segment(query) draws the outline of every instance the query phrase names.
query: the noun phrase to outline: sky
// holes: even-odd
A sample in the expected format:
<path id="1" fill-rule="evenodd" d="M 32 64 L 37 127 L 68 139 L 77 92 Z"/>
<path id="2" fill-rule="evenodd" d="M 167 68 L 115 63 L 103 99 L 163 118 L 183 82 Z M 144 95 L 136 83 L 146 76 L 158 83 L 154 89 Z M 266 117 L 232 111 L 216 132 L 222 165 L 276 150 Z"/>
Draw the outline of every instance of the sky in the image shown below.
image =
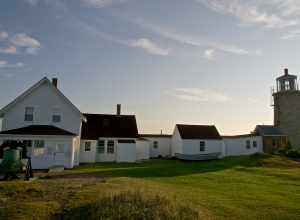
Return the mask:
<path id="1" fill-rule="evenodd" d="M 1 0 L 0 7 L 0 106 L 3 107 L 43 77 L 58 77 L 59 88 L 82 112 L 97 113 L 116 113 L 116 103 L 122 103 L 122 114 L 136 114 L 140 133 L 171 133 L 176 123 L 197 124 L 215 124 L 221 133 L 227 135 L 249 133 L 258 124 L 273 124 L 273 114 L 270 87 L 275 84 L 275 78 L 283 74 L 283 69 L 288 68 L 293 75 L 300 71 L 299 57 L 300 53 L 300 0 L 114 0 Z"/>

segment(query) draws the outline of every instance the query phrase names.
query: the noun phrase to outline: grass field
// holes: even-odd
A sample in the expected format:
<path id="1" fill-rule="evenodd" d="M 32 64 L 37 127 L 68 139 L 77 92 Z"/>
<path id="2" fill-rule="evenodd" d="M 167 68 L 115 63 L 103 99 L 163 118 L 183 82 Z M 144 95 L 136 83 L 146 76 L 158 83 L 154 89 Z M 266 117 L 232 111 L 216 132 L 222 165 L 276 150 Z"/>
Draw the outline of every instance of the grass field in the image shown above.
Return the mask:
<path id="1" fill-rule="evenodd" d="M 300 219 L 300 163 L 276 156 L 260 155 L 227 158 L 223 160 L 203 162 L 185 162 L 174 160 L 153 160 L 137 164 L 103 164 L 83 165 L 77 168 L 57 174 L 41 174 L 44 178 L 31 182 L 16 181 L 10 182 L 0 182 L 0 219 L 46 219 L 64 210 L 74 210 L 79 209 L 95 202 L 104 196 L 109 196 L 130 191 L 135 192 L 137 191 L 146 197 L 158 195 L 176 204 L 188 207 L 198 212 L 201 219 L 280 219 L 284 220 L 293 219 Z"/>

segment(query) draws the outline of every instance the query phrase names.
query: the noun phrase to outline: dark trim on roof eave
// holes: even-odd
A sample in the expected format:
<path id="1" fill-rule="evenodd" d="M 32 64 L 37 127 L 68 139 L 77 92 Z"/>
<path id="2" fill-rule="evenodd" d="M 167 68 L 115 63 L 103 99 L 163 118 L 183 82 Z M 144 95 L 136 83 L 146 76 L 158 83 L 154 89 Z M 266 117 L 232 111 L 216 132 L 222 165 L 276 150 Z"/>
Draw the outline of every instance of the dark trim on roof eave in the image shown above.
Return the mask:
<path id="1" fill-rule="evenodd" d="M 156 134 L 141 134 L 138 136 L 143 137 L 149 137 L 147 138 L 153 137 L 168 138 L 172 137 L 172 135 L 170 135 L 164 134 L 166 135 L 162 134 L 164 135 Z"/>

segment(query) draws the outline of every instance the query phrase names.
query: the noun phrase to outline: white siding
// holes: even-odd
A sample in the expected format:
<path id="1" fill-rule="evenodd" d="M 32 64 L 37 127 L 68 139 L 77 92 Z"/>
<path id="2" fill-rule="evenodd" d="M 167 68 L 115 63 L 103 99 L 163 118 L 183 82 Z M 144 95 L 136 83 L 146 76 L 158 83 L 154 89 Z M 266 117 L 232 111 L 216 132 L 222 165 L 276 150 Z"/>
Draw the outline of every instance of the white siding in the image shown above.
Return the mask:
<path id="1" fill-rule="evenodd" d="M 150 158 L 150 142 L 148 141 L 140 141 L 139 139 L 136 143 L 137 152 L 136 153 L 137 160 L 146 160 Z"/>
<path id="2" fill-rule="evenodd" d="M 144 138 L 148 140 L 149 140 L 150 146 L 150 156 L 151 158 L 164 157 L 170 157 L 171 155 L 171 149 L 172 141 L 172 137 L 163 137 L 159 136 L 155 137 L 145 137 L 141 136 Z M 154 142 L 157 141 L 158 145 L 158 147 L 156 148 L 154 148 Z"/>
<path id="3" fill-rule="evenodd" d="M 93 140 L 81 140 L 80 149 L 80 163 L 95 163 L 96 161 L 97 141 Z M 91 142 L 91 147 L 90 151 L 85 151 L 85 143 L 87 142 Z"/>
<path id="4" fill-rule="evenodd" d="M 104 152 L 105 153 L 98 153 L 97 149 L 97 145 L 98 141 L 96 140 L 81 140 L 80 149 L 80 163 L 86 163 L 105 162 L 116 162 L 118 154 L 120 143 L 118 143 L 118 140 L 126 139 L 127 140 L 134 140 L 136 139 L 116 138 L 101 138 L 99 139 L 105 141 Z M 107 152 L 107 145 L 108 141 L 114 141 L 115 145 L 114 148 L 114 152 L 113 154 Z M 91 151 L 85 151 L 85 142 L 87 142 L 88 141 L 92 142 L 91 143 Z M 136 152 L 133 156 L 136 158 Z"/>
<path id="5" fill-rule="evenodd" d="M 223 141 L 221 140 L 211 140 L 199 139 L 195 140 L 185 139 L 181 142 L 183 143 L 182 148 L 182 154 L 187 155 L 205 154 L 216 153 L 221 153 L 222 155 L 223 149 Z M 201 152 L 200 151 L 200 141 L 204 141 L 205 143 L 205 151 Z"/>
<path id="6" fill-rule="evenodd" d="M 176 153 L 182 154 L 183 150 L 182 149 L 182 140 L 179 133 L 177 126 L 176 125 L 173 133 L 172 140 L 171 156 L 174 157 Z"/>
<path id="7" fill-rule="evenodd" d="M 45 143 L 45 147 L 42 149 L 40 149 L 41 154 L 35 154 L 36 150 L 33 146 L 30 152 L 30 149 L 27 153 L 31 155 L 32 165 L 33 169 L 47 169 L 53 166 L 63 166 L 67 168 L 73 168 L 74 164 L 74 152 L 76 147 L 74 139 L 76 138 L 64 136 L 14 136 L 0 135 L 1 142 L 4 140 L 32 140 L 34 143 L 34 140 L 43 140 Z"/>
<path id="8" fill-rule="evenodd" d="M 224 141 L 226 148 L 226 156 L 234 156 L 245 155 L 249 155 L 257 153 L 262 153 L 263 151 L 262 137 L 258 136 L 254 136 L 252 137 L 233 137 L 235 138 L 230 137 L 226 137 L 225 136 Z M 246 143 L 249 139 L 250 143 L 250 149 L 247 149 L 246 144 Z M 255 147 L 254 148 L 253 143 L 255 140 L 257 144 L 257 147 Z"/>
<path id="9" fill-rule="evenodd" d="M 117 158 L 117 162 L 136 162 L 136 153 L 137 155 L 136 148 L 136 143 L 119 143 L 118 146 Z"/>
<path id="10" fill-rule="evenodd" d="M 76 134 L 80 137 L 81 127 L 81 118 L 80 113 L 76 111 L 59 95 L 57 93 L 53 87 L 47 83 L 45 83 L 10 109 L 8 111 L 4 116 L 2 124 L 2 130 L 9 130 L 23 127 L 31 125 L 52 125 L 58 127 Z M 24 121 L 25 107 L 34 107 L 34 122 L 28 122 Z M 52 121 L 53 110 L 56 108 L 59 108 L 61 113 L 61 122 L 56 123 Z"/>

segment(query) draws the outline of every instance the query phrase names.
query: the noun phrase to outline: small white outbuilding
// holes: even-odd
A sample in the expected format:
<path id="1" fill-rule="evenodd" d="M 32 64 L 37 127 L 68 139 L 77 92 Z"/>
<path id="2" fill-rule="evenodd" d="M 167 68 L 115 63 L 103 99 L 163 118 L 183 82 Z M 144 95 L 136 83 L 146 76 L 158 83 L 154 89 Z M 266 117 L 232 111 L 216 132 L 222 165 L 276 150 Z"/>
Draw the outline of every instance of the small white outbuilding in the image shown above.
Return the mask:
<path id="1" fill-rule="evenodd" d="M 215 126 L 201 125 L 189 125 L 177 124 L 175 127 L 172 139 L 172 156 L 184 160 L 203 160 L 216 159 L 221 158 L 225 156 L 225 146 L 221 136 Z"/>

